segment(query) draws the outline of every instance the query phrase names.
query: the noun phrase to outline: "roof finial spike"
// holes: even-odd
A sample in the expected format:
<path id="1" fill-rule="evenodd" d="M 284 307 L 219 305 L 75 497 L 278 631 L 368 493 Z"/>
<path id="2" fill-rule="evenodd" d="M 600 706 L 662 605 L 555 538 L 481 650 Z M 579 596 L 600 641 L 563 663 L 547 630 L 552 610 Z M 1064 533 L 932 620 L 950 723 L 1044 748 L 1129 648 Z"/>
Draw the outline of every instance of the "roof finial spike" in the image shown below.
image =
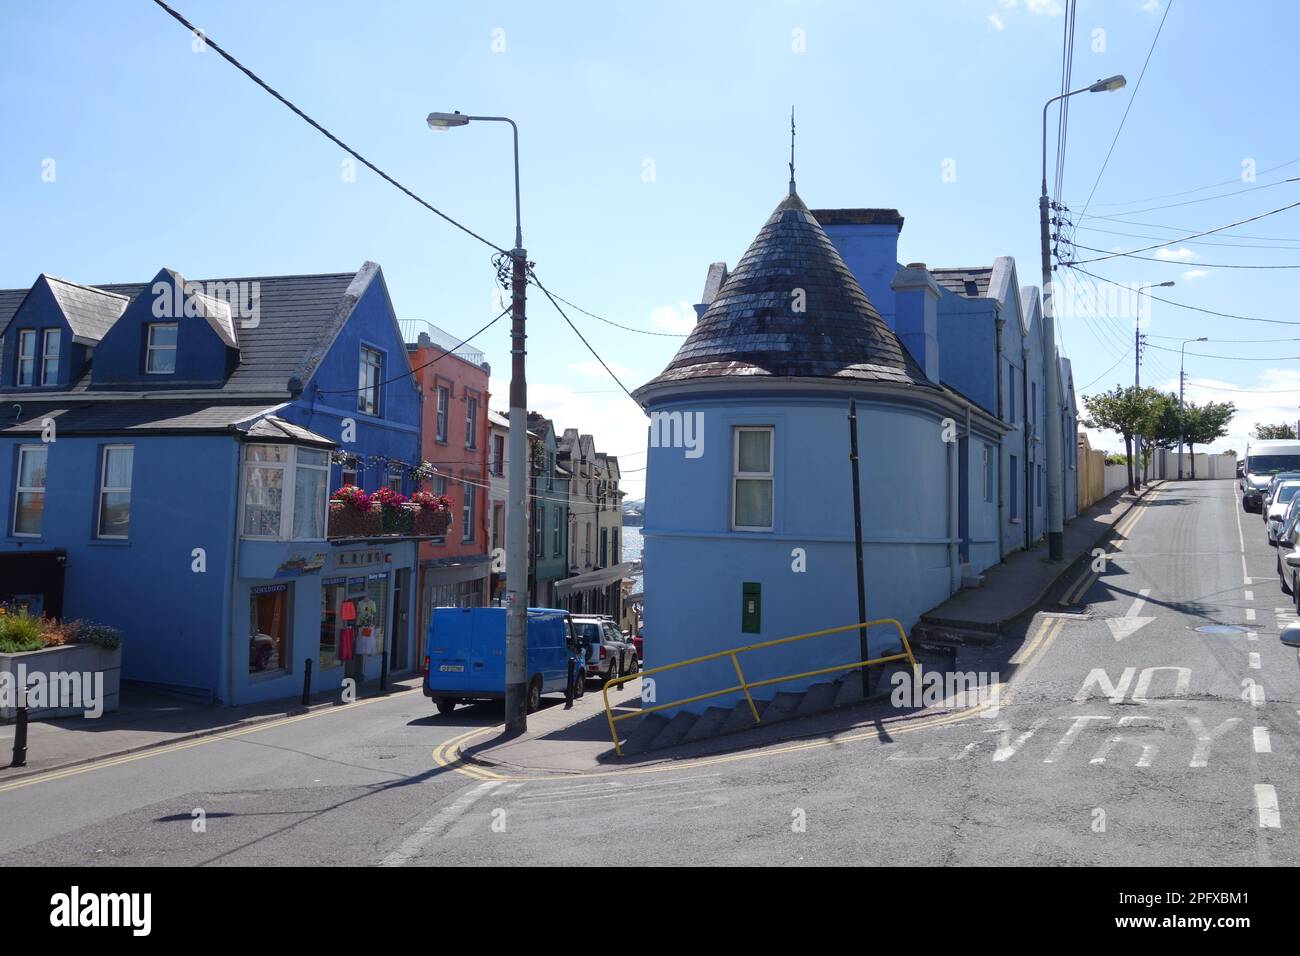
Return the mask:
<path id="1" fill-rule="evenodd" d="M 791 151 L 789 169 L 790 167 L 790 178 L 789 189 L 790 195 L 795 195 L 796 191 L 794 167 L 795 143 L 795 124 L 794 107 L 792 104 L 791 113 Z"/>

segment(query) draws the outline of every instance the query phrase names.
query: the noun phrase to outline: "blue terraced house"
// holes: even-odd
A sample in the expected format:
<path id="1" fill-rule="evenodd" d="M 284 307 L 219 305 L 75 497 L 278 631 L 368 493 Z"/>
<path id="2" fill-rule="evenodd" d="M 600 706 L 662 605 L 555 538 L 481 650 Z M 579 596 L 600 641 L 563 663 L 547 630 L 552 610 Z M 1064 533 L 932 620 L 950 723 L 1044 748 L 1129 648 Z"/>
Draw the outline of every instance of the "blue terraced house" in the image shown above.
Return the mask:
<path id="1" fill-rule="evenodd" d="M 412 534 L 344 534 L 329 515 L 329 493 L 343 484 L 411 493 L 420 453 L 421 399 L 379 266 L 368 261 L 357 272 L 191 281 L 166 268 L 147 283 L 88 286 L 42 274 L 30 288 L 0 291 L 0 599 L 64 618 L 86 618 L 121 628 L 123 679 L 179 690 L 231 705 L 299 694 L 309 659 L 317 691 L 377 678 L 386 661 L 393 672 L 411 668 L 416 660 L 416 539 Z"/>

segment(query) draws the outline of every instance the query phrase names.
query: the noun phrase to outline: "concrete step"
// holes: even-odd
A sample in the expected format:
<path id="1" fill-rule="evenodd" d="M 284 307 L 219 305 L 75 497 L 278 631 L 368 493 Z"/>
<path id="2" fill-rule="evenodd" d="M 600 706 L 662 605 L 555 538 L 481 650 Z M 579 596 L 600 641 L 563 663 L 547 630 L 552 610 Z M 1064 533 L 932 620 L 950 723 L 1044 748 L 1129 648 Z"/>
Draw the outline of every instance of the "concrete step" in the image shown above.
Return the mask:
<path id="1" fill-rule="evenodd" d="M 761 713 L 763 723 L 768 724 L 777 722 L 794 717 L 803 698 L 803 694 L 795 692 L 778 692 Z"/>
<path id="2" fill-rule="evenodd" d="M 835 685 L 836 691 L 831 704 L 835 708 L 853 705 L 859 703 L 864 699 L 862 693 L 861 677 L 859 671 L 854 671 L 837 681 Z"/>
<path id="3" fill-rule="evenodd" d="M 822 683 L 815 684 L 806 689 L 803 693 L 795 714 L 799 717 L 820 712 L 832 706 L 839 686 L 833 681 L 827 681 Z"/>
<path id="4" fill-rule="evenodd" d="M 693 726 L 698 722 L 700 715 L 689 711 L 682 711 L 674 715 L 646 749 L 651 750 L 674 746 L 682 741 Z"/>
<path id="5" fill-rule="evenodd" d="M 723 725 L 733 712 L 733 708 L 709 707 L 698 719 L 682 739 L 682 743 L 689 743 L 714 736 L 720 731 Z"/>
<path id="6" fill-rule="evenodd" d="M 719 730 L 719 734 L 733 733 L 749 729 L 756 725 L 746 701 L 742 699 L 736 704 Z M 760 716 L 764 713 L 767 702 L 755 698 L 754 705 Z"/>
<path id="7" fill-rule="evenodd" d="M 622 745 L 623 754 L 644 752 L 668 724 L 670 720 L 658 713 L 652 713 L 635 721 L 635 725 Z"/>

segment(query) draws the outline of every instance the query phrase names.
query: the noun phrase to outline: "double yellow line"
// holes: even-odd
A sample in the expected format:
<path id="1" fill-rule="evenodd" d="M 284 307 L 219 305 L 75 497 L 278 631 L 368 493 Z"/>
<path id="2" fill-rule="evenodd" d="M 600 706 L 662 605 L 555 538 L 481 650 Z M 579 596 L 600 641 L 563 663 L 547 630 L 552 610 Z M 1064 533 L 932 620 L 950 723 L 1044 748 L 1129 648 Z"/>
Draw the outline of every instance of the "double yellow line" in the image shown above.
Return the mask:
<path id="1" fill-rule="evenodd" d="M 1066 619 L 1044 615 L 1030 640 L 1010 661 L 1017 667 L 1010 681 L 997 685 L 995 700 L 956 712 L 928 718 L 902 716 L 884 721 L 871 729 L 758 750 L 685 760 L 675 759 L 652 765 L 586 773 L 506 774 L 464 760 L 460 751 L 475 739 L 501 731 L 500 727 L 476 728 L 445 741 L 432 751 L 433 760 L 439 766 L 478 780 L 539 782 L 648 774 L 677 771 L 801 752 L 867 740 L 880 740 L 918 731 L 948 726 L 983 716 L 994 717 L 1000 709 L 1010 704 L 1014 691 L 1028 672 L 1046 653 L 1066 623 Z"/>
<path id="2" fill-rule="evenodd" d="M 1159 489 L 1154 489 L 1127 515 L 1113 527 L 1110 534 L 1112 537 L 1117 535 L 1122 539 L 1115 544 L 1115 551 L 1122 550 L 1124 540 L 1131 536 L 1133 529 L 1145 513 L 1150 502 L 1159 493 Z M 1090 560 L 1083 572 L 1067 590 L 1059 602 L 1065 605 L 1076 604 L 1099 578 L 1103 572 L 1094 571 Z"/>

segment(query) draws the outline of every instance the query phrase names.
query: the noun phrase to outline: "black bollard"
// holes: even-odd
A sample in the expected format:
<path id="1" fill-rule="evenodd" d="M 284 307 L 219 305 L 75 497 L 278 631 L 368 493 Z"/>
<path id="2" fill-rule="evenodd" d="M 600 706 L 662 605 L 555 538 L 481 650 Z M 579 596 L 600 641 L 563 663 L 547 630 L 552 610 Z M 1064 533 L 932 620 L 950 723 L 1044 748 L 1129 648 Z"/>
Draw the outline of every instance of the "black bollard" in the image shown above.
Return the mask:
<path id="1" fill-rule="evenodd" d="M 15 735 L 13 745 L 11 767 L 23 767 L 26 763 L 28 727 L 28 708 L 26 702 L 26 695 L 24 690 L 22 701 L 16 712 Z"/>
<path id="2" fill-rule="evenodd" d="M 575 666 L 574 659 L 571 654 L 568 658 L 568 677 L 566 685 L 566 698 L 565 709 L 572 709 L 575 693 Z"/>
<path id="3" fill-rule="evenodd" d="M 386 692 L 389 672 L 389 654 L 386 647 L 382 653 L 380 683 L 379 688 L 382 693 Z"/>
<path id="4" fill-rule="evenodd" d="M 310 701 L 311 687 L 311 679 L 313 662 L 311 658 L 305 659 L 304 678 L 302 701 L 302 706 L 308 706 Z"/>

